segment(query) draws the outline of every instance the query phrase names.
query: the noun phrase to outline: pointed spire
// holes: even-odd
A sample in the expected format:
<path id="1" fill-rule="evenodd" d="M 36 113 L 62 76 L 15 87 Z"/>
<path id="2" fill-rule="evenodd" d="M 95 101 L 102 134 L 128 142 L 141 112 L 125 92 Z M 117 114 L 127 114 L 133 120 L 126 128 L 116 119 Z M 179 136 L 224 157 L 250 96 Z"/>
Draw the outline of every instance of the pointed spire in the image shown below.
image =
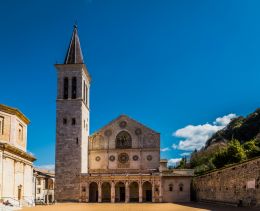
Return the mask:
<path id="1" fill-rule="evenodd" d="M 74 25 L 74 28 L 72 36 L 69 47 L 67 51 L 66 58 L 65 56 L 64 64 L 82 64 L 84 63 L 83 59 L 83 55 L 81 49 L 80 43 L 78 35 L 77 25 Z"/>

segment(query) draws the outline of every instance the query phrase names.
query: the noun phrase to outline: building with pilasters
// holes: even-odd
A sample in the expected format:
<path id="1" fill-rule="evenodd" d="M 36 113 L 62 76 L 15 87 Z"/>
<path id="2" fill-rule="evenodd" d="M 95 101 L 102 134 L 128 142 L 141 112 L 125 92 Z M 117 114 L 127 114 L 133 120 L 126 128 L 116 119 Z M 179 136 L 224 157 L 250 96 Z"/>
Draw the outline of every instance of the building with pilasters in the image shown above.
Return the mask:
<path id="1" fill-rule="evenodd" d="M 77 27 L 75 25 L 67 53 L 63 64 L 56 64 L 58 78 L 56 110 L 56 155 L 55 178 L 55 200 L 62 201 L 101 202 L 182 202 L 190 200 L 190 184 L 193 174 L 193 170 L 169 170 L 167 167 L 167 160 L 160 160 L 160 134 L 135 120 L 125 115 L 121 115 L 90 136 L 89 134 L 90 120 L 89 97 L 91 77 L 83 60 L 83 56 L 78 35 Z"/>
<path id="2" fill-rule="evenodd" d="M 33 183 L 33 163 L 36 159 L 31 153 L 27 152 L 27 127 L 30 122 L 28 118 L 19 110 L 15 108 L 0 104 L 0 199 L 2 203 L 8 201 L 14 206 L 34 206 Z"/>

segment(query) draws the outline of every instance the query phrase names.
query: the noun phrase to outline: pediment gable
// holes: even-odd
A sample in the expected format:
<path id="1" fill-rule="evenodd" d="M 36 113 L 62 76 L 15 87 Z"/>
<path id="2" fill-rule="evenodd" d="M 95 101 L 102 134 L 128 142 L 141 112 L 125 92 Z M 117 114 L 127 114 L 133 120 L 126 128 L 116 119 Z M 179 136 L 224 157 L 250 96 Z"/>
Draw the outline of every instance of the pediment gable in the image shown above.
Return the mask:
<path id="1" fill-rule="evenodd" d="M 104 126 L 89 136 L 92 137 L 106 131 L 107 129 L 112 128 L 121 128 L 123 131 L 123 129 L 132 128 L 130 129 L 136 128 L 135 134 L 136 132 L 137 134 L 141 132 L 142 134 L 142 129 L 146 131 L 147 132 L 155 134 L 159 134 L 159 133 L 143 124 L 132 118 L 126 115 L 121 115 L 119 116 Z M 107 130 L 107 135 L 109 135 L 109 133 Z M 104 135 L 106 135 L 105 133 Z"/>

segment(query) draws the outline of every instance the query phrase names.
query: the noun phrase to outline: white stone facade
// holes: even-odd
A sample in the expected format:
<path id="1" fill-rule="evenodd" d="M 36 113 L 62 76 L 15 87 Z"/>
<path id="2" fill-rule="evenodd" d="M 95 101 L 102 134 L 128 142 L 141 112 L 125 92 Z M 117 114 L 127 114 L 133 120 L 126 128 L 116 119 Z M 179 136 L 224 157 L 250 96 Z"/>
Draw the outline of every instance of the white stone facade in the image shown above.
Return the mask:
<path id="1" fill-rule="evenodd" d="M 34 190 L 35 202 L 39 204 L 45 203 L 46 204 L 51 204 L 55 202 L 54 193 L 54 189 L 55 179 L 54 172 L 38 169 L 34 169 Z"/>
<path id="2" fill-rule="evenodd" d="M 33 190 L 33 168 L 32 166 L 35 159 L 32 155 L 26 152 L 27 140 L 27 125 L 30 121 L 18 110 L 4 105 L 0 105 L 0 148 L 0 196 L 3 202 L 7 200 L 12 203 L 16 205 L 33 205 L 34 201 Z"/>

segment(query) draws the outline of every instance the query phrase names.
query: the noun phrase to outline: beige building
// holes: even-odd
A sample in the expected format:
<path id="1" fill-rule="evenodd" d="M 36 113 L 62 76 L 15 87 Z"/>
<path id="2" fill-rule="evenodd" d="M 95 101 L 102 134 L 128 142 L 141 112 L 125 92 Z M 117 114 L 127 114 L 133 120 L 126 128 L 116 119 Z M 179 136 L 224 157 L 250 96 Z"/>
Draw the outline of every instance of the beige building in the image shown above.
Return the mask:
<path id="1" fill-rule="evenodd" d="M 55 187 L 55 196 L 58 201 L 106 202 L 182 202 L 190 200 L 190 185 L 193 174 L 193 170 L 168 170 L 166 160 L 160 160 L 160 134 L 137 121 L 125 115 L 120 116 L 90 136 L 89 133 L 90 122 L 89 117 L 89 97 L 90 83 L 91 79 L 86 66 L 84 63 L 76 26 L 74 30 L 64 63 L 55 65 L 57 70 L 58 77 L 56 129 L 56 161 L 55 174 L 56 178 Z"/>
<path id="2" fill-rule="evenodd" d="M 33 162 L 36 158 L 26 151 L 27 141 L 27 125 L 29 124 L 29 120 L 17 109 L 6 106 L 0 104 L 0 195 L 1 199 L 5 201 L 7 200 L 15 205 L 33 205 L 34 200 L 33 191 Z"/>
<path id="3" fill-rule="evenodd" d="M 34 191 L 35 203 L 38 204 L 49 204 L 54 203 L 55 199 L 54 198 L 54 188 L 55 176 L 53 171 L 51 171 L 40 169 L 34 168 Z"/>

